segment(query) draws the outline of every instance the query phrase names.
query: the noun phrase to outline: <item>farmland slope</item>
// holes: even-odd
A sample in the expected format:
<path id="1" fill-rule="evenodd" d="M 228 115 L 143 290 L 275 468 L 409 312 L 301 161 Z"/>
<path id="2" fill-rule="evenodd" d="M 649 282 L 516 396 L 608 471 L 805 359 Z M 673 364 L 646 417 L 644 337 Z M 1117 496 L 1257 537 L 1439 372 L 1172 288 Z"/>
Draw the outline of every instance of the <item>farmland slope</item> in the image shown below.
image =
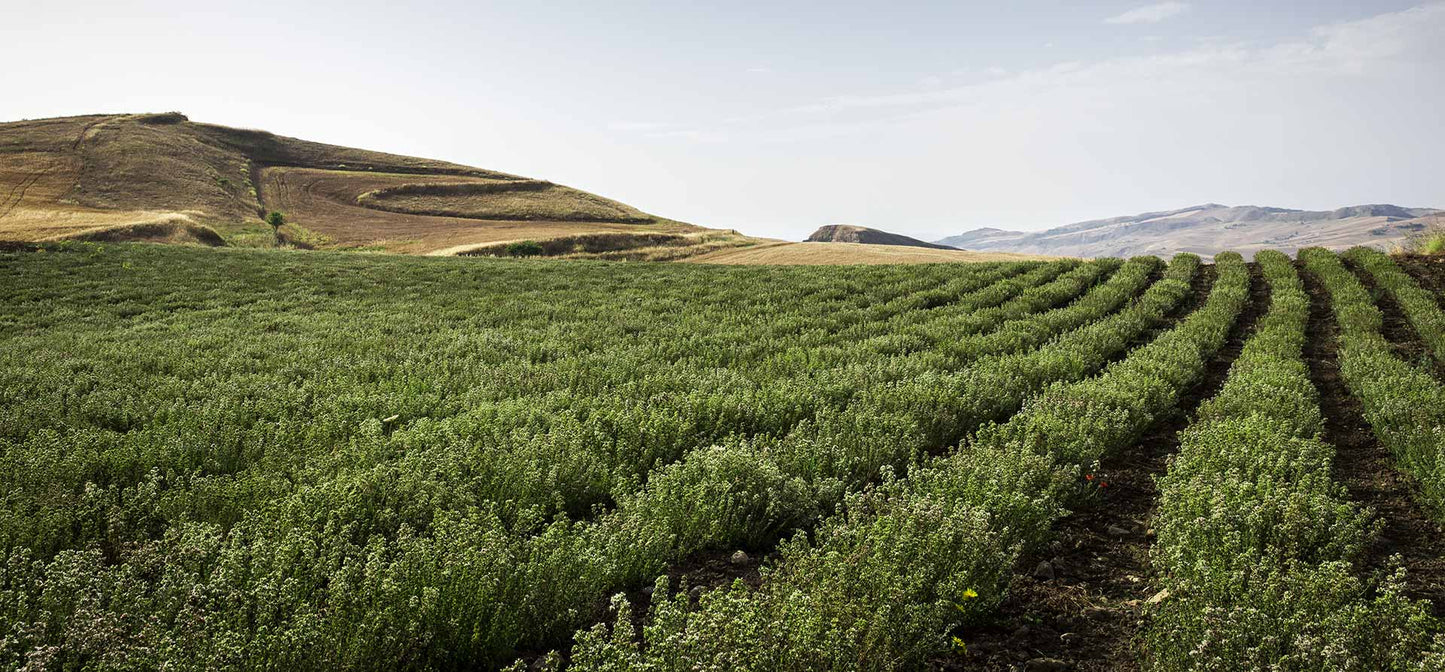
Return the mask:
<path id="1" fill-rule="evenodd" d="M 526 239 L 537 240 L 594 233 L 672 235 L 687 243 L 705 236 L 715 250 L 721 241 L 744 245 L 753 241 L 736 233 L 711 230 L 650 215 L 625 204 L 557 184 L 464 165 L 304 141 L 264 132 L 193 122 L 179 114 L 97 115 L 0 123 L 0 239 L 30 241 L 65 238 L 270 245 L 274 234 L 261 220 L 271 210 L 283 212 L 290 222 L 280 231 L 283 241 L 302 247 L 359 248 L 415 253 Z"/>

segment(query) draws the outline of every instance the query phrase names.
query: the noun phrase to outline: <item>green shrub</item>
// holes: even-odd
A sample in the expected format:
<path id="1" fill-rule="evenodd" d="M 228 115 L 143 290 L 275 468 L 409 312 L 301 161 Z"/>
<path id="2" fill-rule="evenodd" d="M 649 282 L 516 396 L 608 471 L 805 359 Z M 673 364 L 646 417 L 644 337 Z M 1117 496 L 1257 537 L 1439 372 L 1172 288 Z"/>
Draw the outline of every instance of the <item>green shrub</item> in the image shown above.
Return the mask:
<path id="1" fill-rule="evenodd" d="M 504 255 L 514 257 L 522 257 L 539 256 L 545 253 L 542 245 L 535 241 L 526 240 L 514 242 L 507 244 L 504 248 Z"/>

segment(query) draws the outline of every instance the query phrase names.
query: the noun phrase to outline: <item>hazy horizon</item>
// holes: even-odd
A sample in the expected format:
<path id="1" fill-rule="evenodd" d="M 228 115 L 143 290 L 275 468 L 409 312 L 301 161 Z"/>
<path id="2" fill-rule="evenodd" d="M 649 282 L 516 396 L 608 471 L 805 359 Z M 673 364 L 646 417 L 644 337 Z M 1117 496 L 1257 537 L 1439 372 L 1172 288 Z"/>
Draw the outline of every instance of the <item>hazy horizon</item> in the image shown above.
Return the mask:
<path id="1" fill-rule="evenodd" d="M 516 5 L 440 2 L 398 9 L 375 2 L 284 4 L 270 0 L 234 7 L 126 0 L 83 7 L 18 1 L 0 31 L 0 54 L 21 67 L 0 106 L 0 121 L 104 112 L 181 111 L 198 121 L 256 128 L 317 141 L 453 161 L 566 183 L 686 222 L 796 240 L 823 224 L 858 224 L 931 240 L 981 227 L 1029 230 L 1209 202 L 1322 210 L 1367 203 L 1445 208 L 1438 166 L 1445 144 L 1439 117 L 1445 102 L 1445 2 L 1126 2 L 916 3 L 879 7 L 863 3 L 732 3 L 727 9 L 647 3 Z"/>

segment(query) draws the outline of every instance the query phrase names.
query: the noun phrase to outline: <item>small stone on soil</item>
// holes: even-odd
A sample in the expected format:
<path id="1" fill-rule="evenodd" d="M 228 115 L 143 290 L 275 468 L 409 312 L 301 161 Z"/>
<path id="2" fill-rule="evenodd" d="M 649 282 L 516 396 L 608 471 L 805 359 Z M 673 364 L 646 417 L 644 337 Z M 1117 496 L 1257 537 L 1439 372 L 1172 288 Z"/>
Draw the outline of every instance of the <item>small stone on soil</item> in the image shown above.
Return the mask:
<path id="1" fill-rule="evenodd" d="M 747 564 L 749 560 L 748 554 L 741 550 L 737 550 L 730 558 L 730 562 L 735 565 L 740 565 Z"/>
<path id="2" fill-rule="evenodd" d="M 1033 576 L 1041 580 L 1048 581 L 1055 579 L 1055 573 L 1051 564 L 1046 561 L 1041 561 L 1033 572 Z"/>

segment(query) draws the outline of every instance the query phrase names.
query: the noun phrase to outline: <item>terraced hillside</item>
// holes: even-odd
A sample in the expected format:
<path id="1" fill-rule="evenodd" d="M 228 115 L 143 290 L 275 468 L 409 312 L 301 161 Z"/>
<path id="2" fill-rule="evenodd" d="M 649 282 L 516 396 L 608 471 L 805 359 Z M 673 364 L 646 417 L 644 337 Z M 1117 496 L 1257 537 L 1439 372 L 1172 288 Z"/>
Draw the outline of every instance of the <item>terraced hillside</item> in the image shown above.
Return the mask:
<path id="1" fill-rule="evenodd" d="M 1440 265 L 1428 258 L 1393 258 L 1368 249 L 1237 255 L 1070 259 L 914 265 L 744 266 L 339 254 L 334 252 L 65 242 L 0 246 L 0 667 L 10 669 L 1135 670 L 1445 670 L 1445 324 Z"/>
<path id="2" fill-rule="evenodd" d="M 751 242 L 736 233 L 705 229 L 649 215 L 627 205 L 564 186 L 456 164 L 308 142 L 261 132 L 192 122 L 179 113 L 87 116 L 0 124 L 0 239 L 29 241 L 59 239 L 108 240 L 154 240 L 211 244 L 269 244 L 274 234 L 261 218 L 275 209 L 290 221 L 281 231 L 284 241 L 307 247 L 360 248 L 419 253 L 460 250 L 481 245 L 596 233 L 677 235 L 690 244 L 709 242 L 700 251 Z"/>

